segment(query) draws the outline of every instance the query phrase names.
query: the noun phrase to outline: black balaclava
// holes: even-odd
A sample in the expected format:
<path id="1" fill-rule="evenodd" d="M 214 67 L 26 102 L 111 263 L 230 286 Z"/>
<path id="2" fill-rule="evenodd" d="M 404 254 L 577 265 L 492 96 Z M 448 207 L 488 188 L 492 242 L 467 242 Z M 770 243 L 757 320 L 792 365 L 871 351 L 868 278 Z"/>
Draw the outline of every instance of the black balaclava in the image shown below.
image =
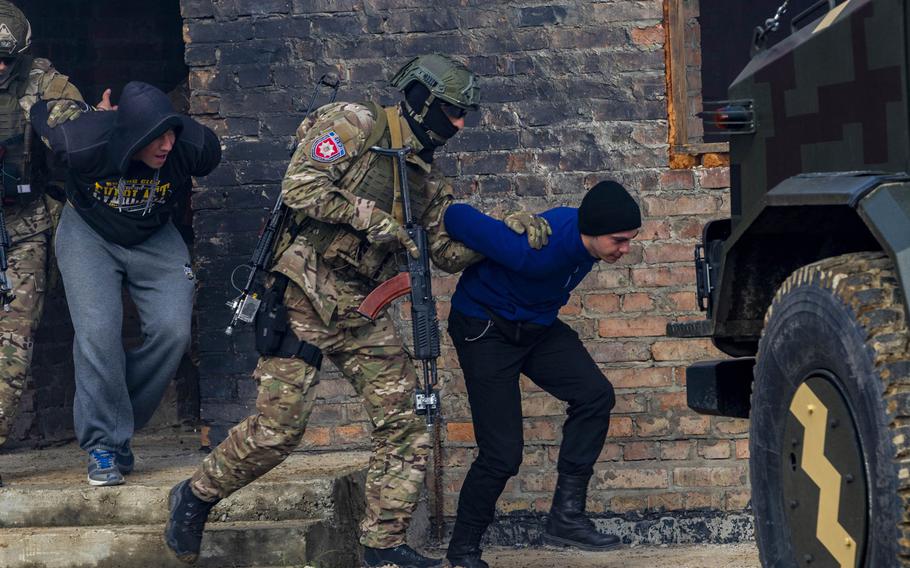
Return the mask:
<path id="1" fill-rule="evenodd" d="M 429 89 L 418 82 L 413 82 L 405 89 L 405 99 L 407 104 L 403 104 L 404 115 L 412 131 L 424 147 L 417 155 L 425 162 L 432 163 L 434 151 L 460 130 L 453 125 L 442 109 L 441 105 L 443 101 L 437 98 L 430 105 L 422 122 L 418 122 L 419 115 L 423 110 L 426 101 L 430 95 Z M 431 137 L 430 132 L 435 136 Z"/>

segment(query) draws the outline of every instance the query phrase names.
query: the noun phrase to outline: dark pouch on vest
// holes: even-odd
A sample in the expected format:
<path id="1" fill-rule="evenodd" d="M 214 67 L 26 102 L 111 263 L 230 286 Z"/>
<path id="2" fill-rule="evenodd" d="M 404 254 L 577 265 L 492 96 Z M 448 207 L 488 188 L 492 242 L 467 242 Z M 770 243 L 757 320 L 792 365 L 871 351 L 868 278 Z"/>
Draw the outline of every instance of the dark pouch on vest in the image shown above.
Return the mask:
<path id="1" fill-rule="evenodd" d="M 288 283 L 288 278 L 280 274 L 275 274 L 273 286 L 264 293 L 262 302 L 257 312 L 255 320 L 255 343 L 257 352 L 261 355 L 285 358 L 298 358 L 320 370 L 323 356 L 319 348 L 298 338 L 290 328 L 288 321 L 288 311 L 284 303 L 284 297 Z"/>
<path id="2" fill-rule="evenodd" d="M 530 346 L 537 342 L 551 328 L 548 326 L 518 321 L 511 321 L 501 316 L 491 309 L 484 306 L 484 309 L 490 318 L 497 330 L 511 343 L 517 346 L 526 347 Z"/>

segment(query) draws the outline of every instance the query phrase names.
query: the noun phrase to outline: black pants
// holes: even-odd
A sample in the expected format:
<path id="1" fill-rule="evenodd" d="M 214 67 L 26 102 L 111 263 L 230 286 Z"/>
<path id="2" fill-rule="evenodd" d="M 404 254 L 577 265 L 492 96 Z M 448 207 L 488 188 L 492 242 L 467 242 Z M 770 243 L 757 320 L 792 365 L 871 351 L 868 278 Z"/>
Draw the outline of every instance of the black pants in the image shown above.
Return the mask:
<path id="1" fill-rule="evenodd" d="M 585 349 L 576 332 L 559 320 L 549 327 L 523 333 L 521 345 L 509 340 L 500 328 L 488 321 L 469 317 L 453 310 L 448 321 L 448 331 L 453 340 L 465 379 L 479 453 L 466 476 L 459 498 L 457 521 L 476 528 L 485 528 L 494 518 L 495 504 L 509 478 L 517 474 L 523 455 L 523 428 L 519 376 L 522 372 L 545 391 L 568 404 L 557 468 L 559 473 L 579 476 L 592 474 L 594 464 L 603 447 L 608 429 L 610 412 L 615 403 L 614 389 Z"/>

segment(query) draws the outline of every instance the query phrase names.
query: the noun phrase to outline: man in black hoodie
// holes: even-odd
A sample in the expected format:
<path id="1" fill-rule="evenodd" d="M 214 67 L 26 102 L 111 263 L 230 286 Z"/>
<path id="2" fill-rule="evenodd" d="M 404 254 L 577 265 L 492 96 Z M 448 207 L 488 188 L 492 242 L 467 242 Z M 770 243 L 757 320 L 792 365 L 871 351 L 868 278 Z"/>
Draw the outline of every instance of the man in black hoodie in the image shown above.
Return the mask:
<path id="1" fill-rule="evenodd" d="M 143 426 L 151 417 L 189 344 L 194 285 L 188 249 L 171 221 L 172 210 L 190 185 L 190 176 L 206 176 L 221 160 L 220 144 L 214 132 L 193 120 L 174 112 L 166 95 L 154 86 L 133 81 L 124 88 L 117 111 L 88 113 L 56 128 L 45 127 L 47 106 L 35 104 L 32 113 L 37 132 L 68 168 L 66 192 L 68 200 L 56 234 L 56 252 L 75 332 L 74 355 L 76 386 L 74 413 L 76 434 L 82 448 L 89 453 L 88 480 L 91 485 L 118 485 L 133 468 L 134 459 L 129 444 L 135 429 Z M 125 282 L 141 318 L 143 343 L 139 348 L 125 352 L 121 343 L 122 315 L 121 287 Z"/>

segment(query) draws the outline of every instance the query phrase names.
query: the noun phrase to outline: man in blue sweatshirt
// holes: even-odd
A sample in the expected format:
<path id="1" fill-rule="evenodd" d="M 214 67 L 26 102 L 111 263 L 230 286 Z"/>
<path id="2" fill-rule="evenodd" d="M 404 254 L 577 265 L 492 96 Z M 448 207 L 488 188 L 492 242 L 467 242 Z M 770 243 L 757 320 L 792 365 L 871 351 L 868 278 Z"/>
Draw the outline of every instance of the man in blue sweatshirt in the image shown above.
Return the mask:
<path id="1" fill-rule="evenodd" d="M 509 478 L 517 473 L 522 459 L 523 439 L 519 376 L 522 372 L 544 390 L 568 404 L 557 468 L 559 475 L 545 535 L 545 542 L 591 550 L 606 550 L 620 545 L 618 537 L 598 532 L 585 513 L 586 492 L 594 464 L 604 444 L 615 399 L 613 387 L 586 350 L 576 332 L 557 318 L 559 309 L 568 302 L 571 292 L 599 261 L 614 263 L 626 254 L 641 225 L 640 208 L 621 184 L 604 180 L 588 191 L 579 208 L 560 207 L 541 213 L 553 229 L 548 245 L 537 251 L 529 247 L 526 239 L 499 222 L 462 203 L 450 206 L 443 221 L 450 235 L 487 258 L 465 270 L 453 295 L 448 327 L 465 379 L 479 452 L 468 473 L 460 493 L 455 528 L 446 554 L 452 566 L 468 568 L 488 567 L 481 558 L 480 541 L 487 526 L 493 521 L 496 502 Z"/>

